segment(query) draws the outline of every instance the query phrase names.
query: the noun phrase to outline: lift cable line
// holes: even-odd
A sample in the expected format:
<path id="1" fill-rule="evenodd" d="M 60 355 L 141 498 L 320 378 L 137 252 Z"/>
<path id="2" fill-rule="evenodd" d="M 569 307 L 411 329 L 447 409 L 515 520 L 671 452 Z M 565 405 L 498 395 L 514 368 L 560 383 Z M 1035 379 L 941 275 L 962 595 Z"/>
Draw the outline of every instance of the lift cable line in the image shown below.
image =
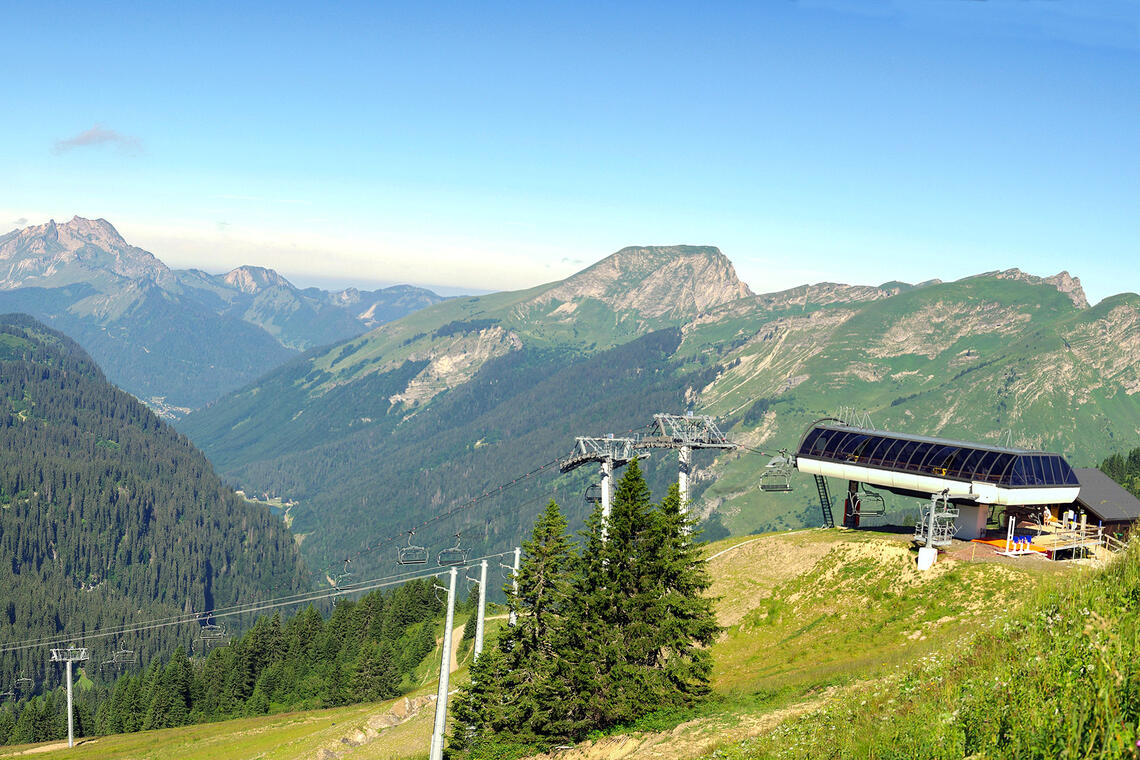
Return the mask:
<path id="1" fill-rule="evenodd" d="M 557 464 L 559 460 L 555 458 L 524 474 L 487 490 L 480 494 L 422 521 L 411 528 L 385 538 L 381 538 L 345 558 L 350 561 L 406 538 L 410 542 L 406 548 L 422 549 L 426 552 L 424 547 L 415 546 L 410 543 L 412 535 L 423 528 L 445 520 L 493 496 L 499 495 L 504 491 L 521 482 L 537 476 Z M 399 553 L 397 559 L 397 564 L 424 564 L 427 560 L 426 555 L 423 562 L 401 562 Z M 336 563 L 329 563 L 327 573 L 331 578 L 331 573 Z"/>
<path id="2" fill-rule="evenodd" d="M 424 528 L 447 519 L 491 497 L 500 495 L 509 488 L 539 475 L 560 463 L 560 458 L 555 458 L 519 476 L 504 482 L 429 518 L 397 534 L 378 539 L 345 558 L 353 560 L 386 546 L 393 544 L 407 537 L 410 545 L 404 548 L 425 548 L 415 546 L 410 543 L 411 535 Z M 622 431 L 624 436 L 653 426 L 652 422 Z M 426 556 L 423 562 L 400 562 L 400 555 L 397 554 L 397 564 L 424 564 L 427 560 Z M 336 562 L 328 564 L 326 573 L 330 578 Z"/>
<path id="3" fill-rule="evenodd" d="M 104 629 L 96 629 L 83 633 L 47 636 L 15 645 L 0 646 L 0 654 L 36 648 L 51 644 L 69 644 L 96 639 L 116 637 L 174 626 L 195 623 L 201 624 L 212 619 L 248 614 L 321 600 L 348 593 L 355 593 L 402 584 L 411 581 L 446 575 L 447 569 L 409 572 L 342 585 L 339 590 L 331 588 L 266 600 L 259 600 L 201 613 L 190 613 Z M 514 555 L 514 549 L 468 560 L 472 563 L 487 559 L 497 559 Z"/>
<path id="4" fill-rule="evenodd" d="M 340 589 L 321 589 L 304 594 L 250 602 L 200 613 L 191 613 L 105 629 L 94 629 L 88 632 L 79 634 L 46 636 L 19 644 L 0 647 L 0 654 L 40 647 L 52 644 L 66 644 L 104 638 L 115 637 L 173 626 L 204 622 L 213 619 L 253 613 L 332 598 L 344 594 L 361 592 L 402 584 L 410 581 L 445 575 L 448 570 L 443 568 L 429 572 L 421 571 L 408 572 L 341 585 Z M 469 559 L 466 564 L 470 565 L 485 560 L 514 557 L 516 550 L 512 549 Z"/>

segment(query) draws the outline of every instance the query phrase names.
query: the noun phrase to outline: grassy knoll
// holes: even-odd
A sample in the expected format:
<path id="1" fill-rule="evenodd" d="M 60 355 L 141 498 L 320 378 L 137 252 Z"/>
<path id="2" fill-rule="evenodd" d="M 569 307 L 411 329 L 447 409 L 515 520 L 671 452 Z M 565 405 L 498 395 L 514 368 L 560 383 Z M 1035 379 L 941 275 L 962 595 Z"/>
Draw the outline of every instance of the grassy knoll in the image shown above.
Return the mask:
<path id="1" fill-rule="evenodd" d="M 1020 609 L 976 630 L 956 646 L 936 648 L 875 679 L 854 682 L 819 707 L 765 735 L 744 741 L 726 740 L 705 756 L 730 760 L 754 760 L 760 758 L 1019 758 L 1024 757 L 1119 758 L 1140 756 L 1140 547 L 1134 546 L 1105 570 L 1079 570 L 1056 582 L 1041 585 Z"/>
<path id="2" fill-rule="evenodd" d="M 657 714 L 557 755 L 558 760 L 597 760 L 610 757 L 668 760 L 722 756 L 726 752 L 763 751 L 756 742 L 844 699 L 849 693 L 892 679 L 944 651 L 959 651 L 977 631 L 999 628 L 1045 580 L 1048 584 L 1065 572 L 1044 560 L 1019 563 L 995 562 L 992 551 L 979 551 L 972 562 L 943 557 L 930 573 L 918 573 L 905 536 L 836 530 L 810 530 L 730 539 L 710 545 L 707 553 L 723 635 L 714 647 L 713 697 L 692 711 Z M 813 750 L 825 755 L 827 734 Z"/>
<path id="3" fill-rule="evenodd" d="M 69 751 L 65 742 L 36 745 L 4 747 L 0 751 L 0 759 L 14 757 L 96 759 L 100 760 L 146 758 L 150 760 L 232 760 L 261 757 L 265 760 L 307 760 L 318 757 L 341 758 L 346 760 L 426 758 L 432 722 L 432 706 L 423 707 L 408 721 L 382 731 L 384 741 L 370 741 L 369 730 L 376 731 L 379 722 L 375 719 L 386 716 L 396 702 L 265 716 L 175 728 L 86 739 Z"/>

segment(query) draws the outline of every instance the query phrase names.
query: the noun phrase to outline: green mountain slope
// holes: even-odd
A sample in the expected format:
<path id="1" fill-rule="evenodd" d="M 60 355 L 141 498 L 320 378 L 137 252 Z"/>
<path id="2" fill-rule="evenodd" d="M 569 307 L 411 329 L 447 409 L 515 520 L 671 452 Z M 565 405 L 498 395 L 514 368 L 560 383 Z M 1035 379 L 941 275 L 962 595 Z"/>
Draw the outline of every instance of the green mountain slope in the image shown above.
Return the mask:
<path id="1" fill-rule="evenodd" d="M 716 248 L 627 248 L 564 281 L 521 291 L 447 301 L 301 359 L 184 420 L 183 428 L 227 476 L 245 488 L 299 501 L 291 512 L 312 559 L 323 563 L 459 503 L 569 451 L 575 436 L 615 433 L 647 423 L 655 412 L 691 410 L 716 415 L 734 439 L 754 449 L 794 448 L 808 423 L 848 406 L 867 413 L 878 427 L 1042 447 L 1062 451 L 1077 464 L 1092 464 L 1114 449 L 1131 448 L 1140 425 L 1140 297 L 1125 294 L 1089 308 L 1077 281 L 1064 274 L 1042 279 L 1011 269 L 947 283 L 866 287 L 824 283 L 771 294 L 751 295 Z M 696 457 L 695 505 L 713 536 L 818 524 L 813 486 L 802 480 L 792 494 L 761 493 L 756 478 L 766 459 L 746 451 Z M 477 544 L 502 547 L 543 501 L 523 483 L 469 511 L 453 526 L 478 530 Z M 586 467 L 577 476 L 553 480 L 554 488 L 571 494 L 597 475 Z M 680 336 L 650 360 L 642 352 L 654 334 Z M 658 478 L 673 470 L 673 456 L 659 455 L 650 462 Z M 568 508 L 573 519 L 584 510 L 575 494 Z M 906 513 L 912 505 L 895 499 L 889 507 Z"/>
<path id="2" fill-rule="evenodd" d="M 0 551 L 6 559 L 0 566 L 0 643 L 13 643 L 215 607 L 291 592 L 307 583 L 292 536 L 279 520 L 225 488 L 200 452 L 135 399 L 107 382 L 98 368 L 73 341 L 24 315 L 0 316 Z M 38 682 L 59 680 L 41 648 L 0 655 L 0 674 L 27 673 Z M 192 641 L 193 631 L 162 629 L 124 641 L 98 641 L 96 657 L 121 645 L 147 654 L 178 641 Z"/>
<path id="3" fill-rule="evenodd" d="M 1127 293 L 1083 309 L 1050 284 L 987 275 L 906 292 L 881 300 L 776 320 L 722 357 L 734 366 L 700 392 L 702 410 L 728 419 L 736 438 L 754 447 L 794 447 L 807 424 L 846 405 L 867 413 L 878 428 L 993 442 L 1010 439 L 1014 444 L 1062 452 L 1077 465 L 1092 466 L 1113 450 L 1134 446 L 1140 419 L 1140 297 Z M 794 494 L 775 496 L 756 491 L 756 461 L 724 456 L 707 475 L 714 476 L 703 507 L 719 511 L 720 519 L 736 533 L 778 525 L 787 513 L 801 514 L 809 525 L 817 519 L 807 481 Z M 894 506 L 906 510 L 910 504 L 896 500 Z"/>
<path id="4" fill-rule="evenodd" d="M 300 502 L 290 513 L 294 530 L 305 536 L 303 549 L 319 566 L 354 551 L 378 536 L 407 530 L 427 516 L 471 498 L 550 461 L 568 449 L 575 436 L 641 427 L 647 410 L 679 409 L 688 393 L 712 380 L 712 364 L 704 357 L 677 359 L 681 324 L 693 318 L 706 303 L 728 303 L 748 293 L 720 252 L 707 247 L 625 249 L 566 281 L 524 291 L 447 301 L 339 345 L 309 354 L 184 420 L 182 429 L 203 446 L 225 475 L 249 491 L 287 496 Z M 461 528 L 477 546 L 498 545 L 520 538 L 551 480 L 545 474 L 541 480 L 525 482 L 423 536 L 438 543 Z M 593 470 L 557 481 L 570 498 L 571 515 L 581 519 L 586 510 L 579 496 Z M 652 462 L 663 478 L 667 457 Z M 676 277 L 704 277 L 701 287 Z M 390 553 L 363 561 L 390 562 Z"/>

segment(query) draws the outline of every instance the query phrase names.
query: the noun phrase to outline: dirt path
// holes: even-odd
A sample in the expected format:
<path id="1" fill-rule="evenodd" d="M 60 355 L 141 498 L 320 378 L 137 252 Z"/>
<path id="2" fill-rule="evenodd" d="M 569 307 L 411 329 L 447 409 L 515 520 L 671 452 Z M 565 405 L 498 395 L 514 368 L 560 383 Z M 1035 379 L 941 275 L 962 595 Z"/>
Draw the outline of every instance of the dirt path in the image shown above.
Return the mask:
<path id="1" fill-rule="evenodd" d="M 464 623 L 455 628 L 452 633 L 452 645 L 450 655 L 450 659 L 449 672 L 452 673 L 456 672 L 458 668 L 458 650 L 462 640 L 465 630 L 466 624 Z"/>
<path id="2" fill-rule="evenodd" d="M 832 695 L 830 690 L 817 698 L 768 713 L 703 717 L 683 723 L 669 731 L 643 733 L 606 737 L 595 741 L 585 742 L 569 750 L 534 756 L 528 760 L 636 760 L 690 760 L 710 753 L 719 747 L 769 732 L 786 720 L 795 718 L 821 706 Z"/>

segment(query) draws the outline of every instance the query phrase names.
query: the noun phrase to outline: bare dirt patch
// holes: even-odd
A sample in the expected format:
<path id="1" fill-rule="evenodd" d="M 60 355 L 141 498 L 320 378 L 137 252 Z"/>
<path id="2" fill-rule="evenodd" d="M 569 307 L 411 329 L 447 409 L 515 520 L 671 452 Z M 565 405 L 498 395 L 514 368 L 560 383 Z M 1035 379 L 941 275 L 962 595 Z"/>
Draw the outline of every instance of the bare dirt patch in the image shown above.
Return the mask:
<path id="1" fill-rule="evenodd" d="M 795 538 L 782 535 L 766 536 L 735 547 L 710 561 L 710 569 L 714 579 L 710 594 L 715 597 L 718 623 L 725 628 L 739 623 L 750 611 L 761 606 L 777 586 L 812 569 L 831 548 L 830 542 L 804 541 L 802 533 Z"/>

